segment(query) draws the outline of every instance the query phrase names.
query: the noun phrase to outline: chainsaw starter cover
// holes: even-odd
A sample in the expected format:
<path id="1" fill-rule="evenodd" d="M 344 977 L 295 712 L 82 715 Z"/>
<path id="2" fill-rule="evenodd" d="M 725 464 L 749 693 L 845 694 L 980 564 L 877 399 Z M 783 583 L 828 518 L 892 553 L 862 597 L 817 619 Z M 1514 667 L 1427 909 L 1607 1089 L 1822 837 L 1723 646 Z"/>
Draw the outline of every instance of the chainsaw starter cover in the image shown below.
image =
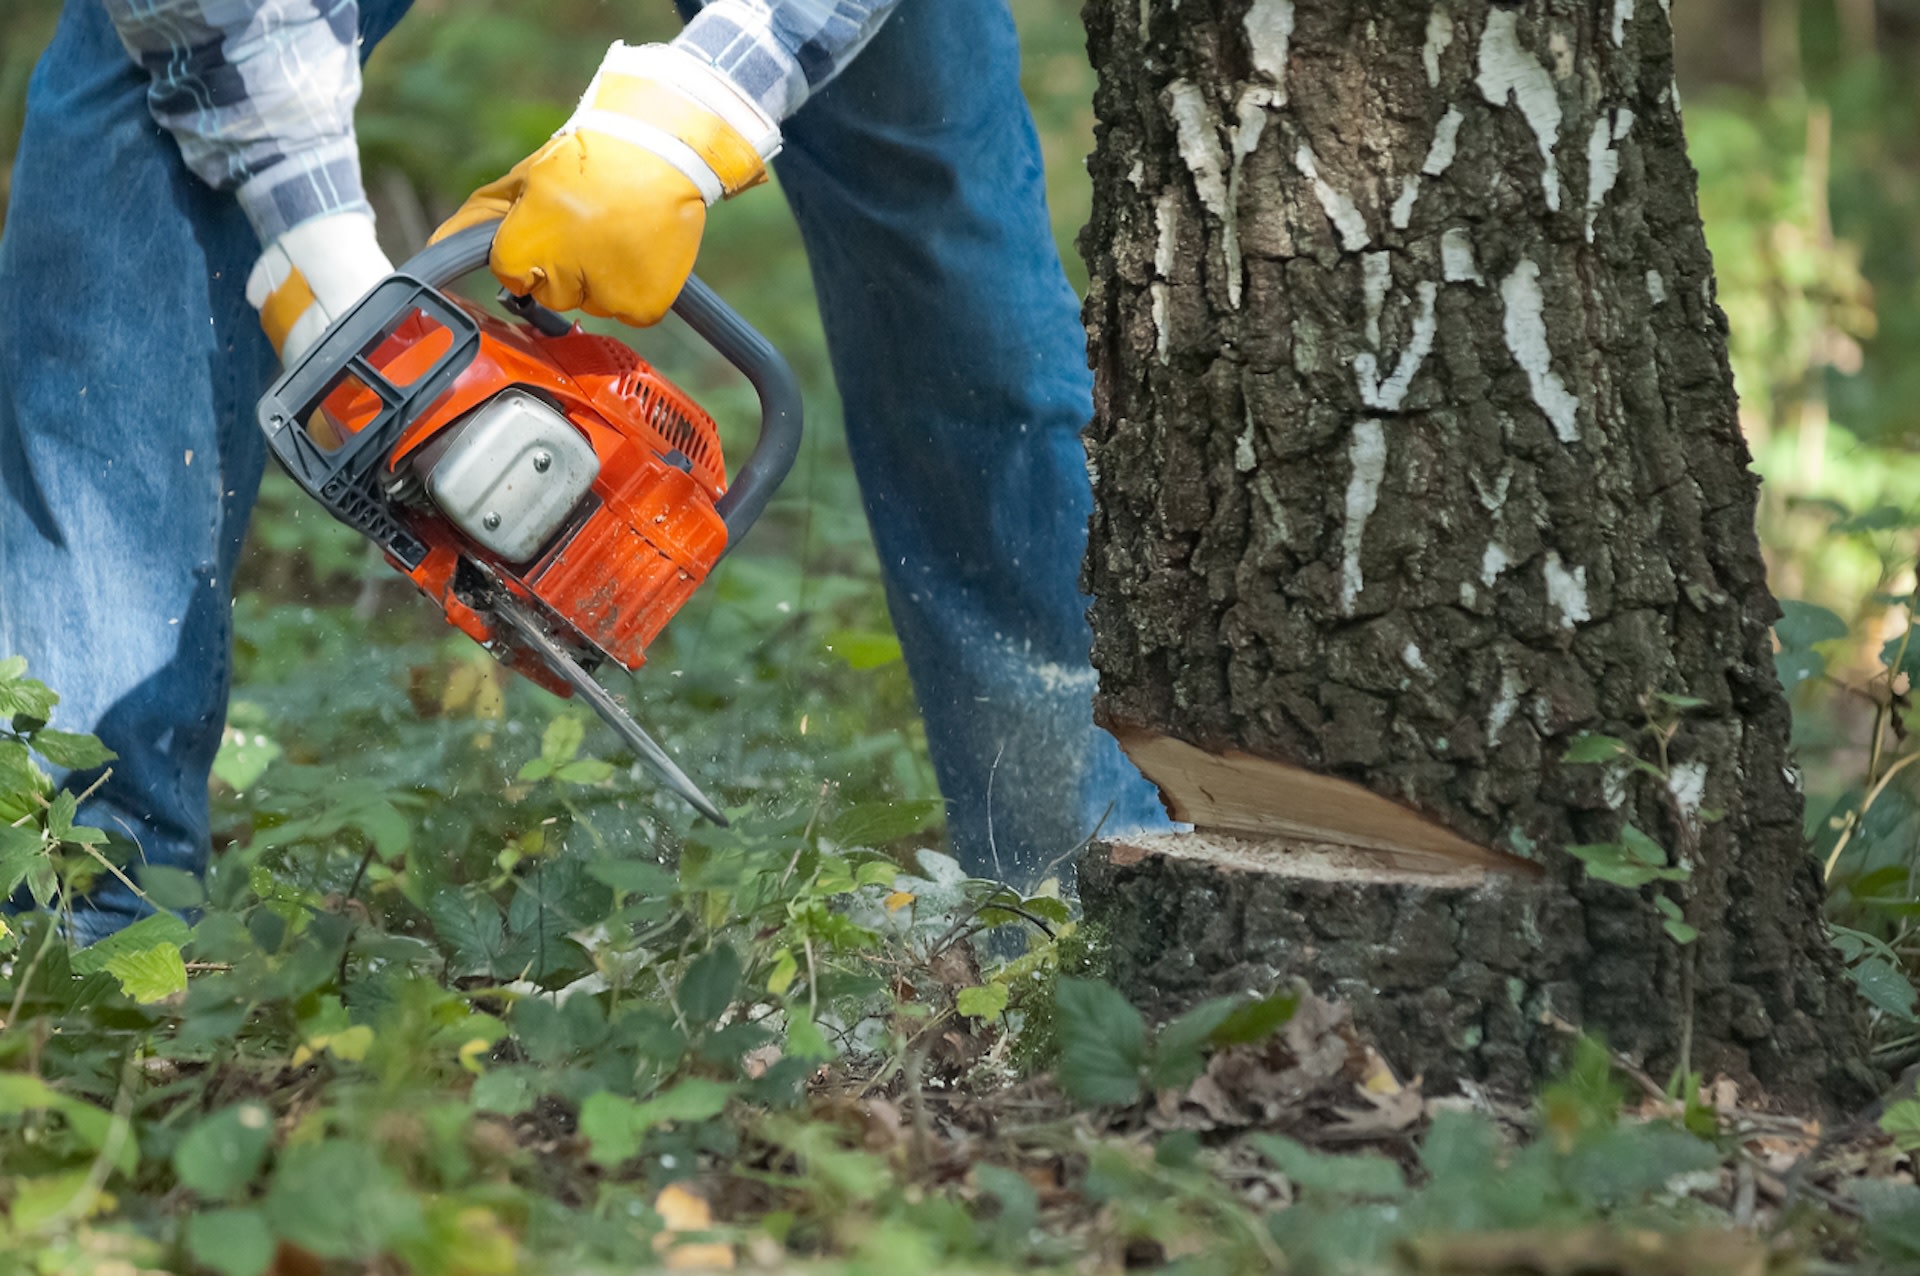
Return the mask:
<path id="1" fill-rule="evenodd" d="M 534 394 L 510 387 L 474 410 L 433 464 L 425 482 L 431 499 L 468 537 L 507 562 L 528 560 L 560 530 L 589 491 L 600 470 L 600 462 L 589 440 L 564 415 Z"/>

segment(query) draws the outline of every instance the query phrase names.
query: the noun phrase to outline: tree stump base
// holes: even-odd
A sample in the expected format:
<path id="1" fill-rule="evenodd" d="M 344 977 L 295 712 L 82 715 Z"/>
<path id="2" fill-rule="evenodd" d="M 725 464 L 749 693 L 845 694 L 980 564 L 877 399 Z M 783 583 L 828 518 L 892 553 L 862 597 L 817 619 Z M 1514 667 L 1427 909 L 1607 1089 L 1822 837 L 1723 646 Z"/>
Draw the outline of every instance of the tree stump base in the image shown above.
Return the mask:
<path id="1" fill-rule="evenodd" d="M 1203 831 L 1138 837 L 1095 844 L 1079 867 L 1080 892 L 1088 924 L 1102 936 L 1109 980 L 1152 1017 L 1167 1018 L 1207 998 L 1241 991 L 1265 992 L 1298 976 L 1319 994 L 1349 1005 L 1356 1024 L 1405 1077 L 1421 1076 L 1430 1092 L 1449 1092 L 1465 1080 L 1511 1096 L 1527 1096 L 1561 1069 L 1576 1024 L 1663 1075 L 1676 1057 L 1683 1026 L 1678 991 L 1680 956 L 1643 900 L 1614 888 L 1469 866 L 1431 873 L 1390 865 L 1372 852 L 1340 846 Z M 1696 1034 L 1694 1067 L 1752 1084 L 1756 1054 L 1791 1044 L 1757 1039 L 1777 1027 L 1762 1016 L 1746 1041 L 1737 1022 L 1725 1035 Z"/>

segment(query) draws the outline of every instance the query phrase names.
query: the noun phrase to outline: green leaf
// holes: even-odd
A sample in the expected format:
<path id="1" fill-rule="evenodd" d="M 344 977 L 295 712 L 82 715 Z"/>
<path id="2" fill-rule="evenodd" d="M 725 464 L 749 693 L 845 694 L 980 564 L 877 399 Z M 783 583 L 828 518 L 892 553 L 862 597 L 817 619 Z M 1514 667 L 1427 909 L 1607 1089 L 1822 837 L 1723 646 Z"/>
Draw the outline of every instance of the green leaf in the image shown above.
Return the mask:
<path id="1" fill-rule="evenodd" d="M 1657 910 L 1663 916 L 1663 929 L 1677 943 L 1683 945 L 1693 942 L 1700 935 L 1697 929 L 1685 921 L 1682 907 L 1667 895 L 1655 895 L 1654 902 Z"/>
<path id="2" fill-rule="evenodd" d="M 678 988 L 676 1003 L 692 1028 L 697 1029 L 714 1024 L 732 1003 L 738 991 L 743 973 L 741 960 L 732 947 L 722 944 L 697 958 L 691 963 Z"/>
<path id="3" fill-rule="evenodd" d="M 58 703 L 59 697 L 43 684 L 35 680 L 15 674 L 10 676 L 0 676 L 0 715 L 9 718 L 24 716 L 45 721 L 50 717 L 54 706 Z M 0 675 L 5 675 L 5 670 L 0 668 Z M 24 663 L 20 671 L 24 674 Z"/>
<path id="4" fill-rule="evenodd" d="M 426 911 L 437 935 L 450 950 L 457 973 L 507 977 L 509 973 L 498 968 L 507 943 L 502 915 L 497 903 L 489 896 L 450 890 L 437 891 L 427 902 Z"/>
<path id="5" fill-rule="evenodd" d="M 210 1210 L 189 1215 L 186 1228 L 187 1247 L 195 1262 L 225 1276 L 257 1276 L 266 1271 L 276 1252 L 276 1241 L 264 1214 L 256 1208 Z"/>
<path id="6" fill-rule="evenodd" d="M 1780 603 L 1783 615 L 1774 625 L 1774 634 L 1784 651 L 1808 651 L 1817 644 L 1847 638 L 1850 632 L 1847 622 L 1834 612 L 1824 607 L 1802 601 L 1782 599 Z"/>
<path id="7" fill-rule="evenodd" d="M 840 847 L 884 847 L 894 842 L 920 834 L 935 826 L 944 815 L 944 803 L 938 799 L 862 803 L 840 813 L 826 828 L 825 838 Z"/>
<path id="8" fill-rule="evenodd" d="M 1866 1237 L 1871 1247 L 1885 1265 L 1882 1270 L 1890 1272 L 1914 1270 L 1920 1263 L 1920 1189 L 1911 1184 L 1872 1179 L 1854 1179 L 1848 1185 L 1848 1192 L 1861 1207 L 1865 1217 Z"/>
<path id="9" fill-rule="evenodd" d="M 1904 1021 L 1913 1021 L 1916 997 L 1915 988 L 1904 972 L 1882 956 L 1871 956 L 1850 968 L 1848 973 L 1863 997 L 1873 1006 Z"/>
<path id="10" fill-rule="evenodd" d="M 796 1010 L 789 1013 L 788 1026 L 785 1047 L 788 1056 L 810 1062 L 824 1062 L 837 1057 L 839 1051 L 825 1036 L 809 1014 Z"/>
<path id="11" fill-rule="evenodd" d="M 1585 1203 L 1607 1209 L 1627 1204 L 1660 1190 L 1676 1175 L 1716 1167 L 1721 1159 L 1715 1146 L 1681 1129 L 1664 1125 L 1622 1126 L 1597 1130 L 1577 1141 L 1561 1172 L 1566 1185 Z"/>
<path id="12" fill-rule="evenodd" d="M 582 718 L 572 714 L 563 714 L 551 720 L 543 733 L 540 758 L 552 768 L 557 768 L 575 758 L 584 739 L 585 727 Z"/>
<path id="13" fill-rule="evenodd" d="M 1897 1145 L 1903 1149 L 1910 1150 L 1920 1145 L 1920 1099 L 1908 1098 L 1889 1104 L 1882 1114 L 1878 1123 L 1880 1130 L 1893 1137 Z"/>
<path id="14" fill-rule="evenodd" d="M 1784 690 L 1790 694 L 1802 683 L 1822 677 L 1828 665 L 1825 656 L 1818 651 L 1793 651 L 1783 650 L 1775 653 L 1774 659 L 1776 674 Z"/>
<path id="15" fill-rule="evenodd" d="M 636 1103 L 604 1091 L 593 1093 L 581 1105 L 578 1131 L 591 1142 L 591 1158 L 600 1164 L 613 1167 L 637 1155 L 645 1133 L 663 1124 L 707 1121 L 723 1112 L 734 1091 L 731 1086 L 707 1079 L 690 1078 L 646 1102 Z"/>
<path id="16" fill-rule="evenodd" d="M 1298 1187 L 1311 1195 L 1364 1200 L 1396 1200 L 1407 1192 L 1404 1175 L 1397 1163 L 1376 1153 L 1333 1155 L 1316 1152 L 1287 1137 L 1255 1132 L 1247 1140 Z"/>
<path id="17" fill-rule="evenodd" d="M 1237 1008 L 1216 1027 L 1211 1035 L 1211 1042 L 1217 1047 L 1258 1043 L 1265 1040 L 1292 1019 L 1300 1003 L 1298 992 L 1287 991 L 1249 1002 Z"/>
<path id="18" fill-rule="evenodd" d="M 370 1261 L 400 1241 L 422 1235 L 422 1206 L 403 1179 L 382 1163 L 372 1145 L 339 1139 L 291 1146 L 282 1155 L 263 1206 L 275 1234 L 326 1259 Z"/>
<path id="19" fill-rule="evenodd" d="M 1915 512 L 1889 503 L 1880 503 L 1860 512 L 1840 519 L 1832 524 L 1830 530 L 1836 535 L 1855 535 L 1880 531 L 1908 529 L 1917 525 Z"/>
<path id="20" fill-rule="evenodd" d="M 1102 981 L 1061 978 L 1055 985 L 1055 1006 L 1062 1044 L 1057 1076 L 1064 1090 L 1075 1099 L 1088 1105 L 1123 1105 L 1137 1101 L 1142 1091 L 1146 1046 L 1146 1027 L 1139 1013 L 1120 993 Z"/>
<path id="21" fill-rule="evenodd" d="M 212 1200 L 228 1200 L 237 1197 L 249 1187 L 260 1172 L 272 1141 L 273 1125 L 270 1112 L 259 1102 L 247 1102 L 221 1110 L 199 1122 L 182 1138 L 172 1157 L 178 1181 L 202 1197 Z"/>
<path id="22" fill-rule="evenodd" d="M 490 1070 L 474 1081 L 469 1097 L 472 1106 L 479 1111 L 515 1116 L 531 1110 L 539 1096 L 535 1074 L 524 1068 L 509 1067 Z"/>
<path id="23" fill-rule="evenodd" d="M 111 1113 L 88 1102 L 62 1094 L 41 1078 L 17 1073 L 0 1073 L 0 1117 L 18 1116 L 30 1112 L 51 1112 L 60 1116 L 74 1135 L 89 1151 L 97 1154 L 104 1149 L 113 1130 L 114 1120 Z M 131 1176 L 138 1165 L 139 1149 L 133 1131 L 125 1130 L 111 1163 L 121 1174 Z"/>
<path id="24" fill-rule="evenodd" d="M 1149 1075 L 1150 1084 L 1154 1090 L 1183 1087 L 1191 1083 L 1205 1067 L 1205 1050 L 1217 1030 L 1240 1006 L 1242 999 L 1236 995 L 1211 999 L 1189 1010 L 1160 1029 L 1153 1042 Z"/>
<path id="25" fill-rule="evenodd" d="M 212 774 L 236 793 L 246 793 L 282 754 L 282 749 L 275 741 L 260 733 L 249 734 L 237 728 L 231 728 L 224 733 L 212 767 Z"/>
<path id="26" fill-rule="evenodd" d="M 599 759 L 575 759 L 553 770 L 554 777 L 564 782 L 579 785 L 591 785 L 600 783 L 613 776 L 614 768 L 611 764 Z"/>
<path id="27" fill-rule="evenodd" d="M 0 824 L 0 899 L 10 898 L 24 880 L 35 864 L 43 860 L 46 843 L 40 831 L 37 827 L 15 827 Z"/>
<path id="28" fill-rule="evenodd" d="M 21 803 L 22 811 L 36 809 L 37 804 L 31 802 L 32 795 L 46 793 L 50 787 L 47 777 L 33 761 L 27 744 L 13 739 L 0 740 L 0 797 L 29 800 Z M 15 811 L 13 818 L 17 818 L 21 811 Z"/>
<path id="29" fill-rule="evenodd" d="M 72 733 L 42 728 L 32 736 L 32 747 L 55 766 L 77 771 L 91 770 L 116 759 L 118 755 L 90 734 Z"/>
<path id="30" fill-rule="evenodd" d="M 77 799 L 71 791 L 61 790 L 53 799 L 49 806 L 46 818 L 46 825 L 49 835 L 56 839 L 64 839 L 73 827 L 73 823 L 77 813 Z"/>
<path id="31" fill-rule="evenodd" d="M 1009 998 L 1009 990 L 1005 984 L 992 983 L 961 989 L 956 996 L 956 1009 L 962 1015 L 983 1019 L 997 1019 L 1006 1009 Z"/>
<path id="32" fill-rule="evenodd" d="M 198 876 L 185 870 L 154 864 L 135 865 L 133 875 L 137 883 L 156 906 L 170 910 L 186 910 L 198 908 L 205 903 L 204 885 Z"/>
<path id="33" fill-rule="evenodd" d="M 902 657 L 902 649 L 898 639 L 892 632 L 872 631 L 840 630 L 828 635 L 825 645 L 827 651 L 839 657 L 853 671 L 867 671 L 898 662 Z"/>
<path id="34" fill-rule="evenodd" d="M 587 873 L 596 880 L 614 889 L 646 898 L 665 898 L 674 893 L 677 883 L 672 871 L 657 863 L 645 860 L 608 858 L 586 859 L 584 866 Z"/>
<path id="35" fill-rule="evenodd" d="M 1906 634 L 1890 638 L 1883 643 L 1880 652 L 1881 663 L 1894 675 L 1906 675 L 1910 680 L 1920 673 L 1920 625 L 1908 630 Z"/>
<path id="36" fill-rule="evenodd" d="M 1692 875 L 1687 868 L 1668 865 L 1666 850 L 1632 824 L 1623 827 L 1620 842 L 1572 846 L 1567 850 L 1586 865 L 1589 875 L 1597 879 L 1634 890 L 1657 880 L 1685 881 Z"/>
<path id="37" fill-rule="evenodd" d="M 1632 752 L 1627 743 L 1614 737 L 1595 733 L 1583 733 L 1572 742 L 1563 757 L 1564 762 L 1572 764 L 1593 764 L 1609 762 Z"/>
<path id="38" fill-rule="evenodd" d="M 187 975 L 180 947 L 171 943 L 163 943 L 141 951 L 124 953 L 107 960 L 106 968 L 119 982 L 127 995 L 140 1004 L 153 1004 L 185 992 L 187 988 Z"/>
<path id="39" fill-rule="evenodd" d="M 1700 933 L 1696 927 L 1679 920 L 1668 919 L 1663 921 L 1663 929 L 1675 943 L 1683 946 L 1692 943 L 1698 938 Z"/>
<path id="40" fill-rule="evenodd" d="M 71 960 L 74 974 L 89 975 L 106 971 L 113 960 L 146 951 L 164 944 L 180 949 L 192 939 L 192 931 L 184 921 L 170 913 L 157 913 L 149 916 L 73 954 Z"/>

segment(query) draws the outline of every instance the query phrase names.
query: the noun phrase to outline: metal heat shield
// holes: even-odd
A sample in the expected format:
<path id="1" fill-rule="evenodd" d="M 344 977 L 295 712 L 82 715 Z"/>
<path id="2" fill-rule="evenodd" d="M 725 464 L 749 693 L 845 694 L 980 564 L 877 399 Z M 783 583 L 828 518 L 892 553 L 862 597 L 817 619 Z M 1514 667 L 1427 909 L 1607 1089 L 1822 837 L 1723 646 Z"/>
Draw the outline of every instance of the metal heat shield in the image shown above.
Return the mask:
<path id="1" fill-rule="evenodd" d="M 525 390 L 507 389 L 473 412 L 433 465 L 427 477 L 427 493 L 452 522 L 476 542 L 506 562 L 524 562 L 538 552 L 568 520 L 600 472 L 600 462 L 587 438 L 553 406 Z"/>

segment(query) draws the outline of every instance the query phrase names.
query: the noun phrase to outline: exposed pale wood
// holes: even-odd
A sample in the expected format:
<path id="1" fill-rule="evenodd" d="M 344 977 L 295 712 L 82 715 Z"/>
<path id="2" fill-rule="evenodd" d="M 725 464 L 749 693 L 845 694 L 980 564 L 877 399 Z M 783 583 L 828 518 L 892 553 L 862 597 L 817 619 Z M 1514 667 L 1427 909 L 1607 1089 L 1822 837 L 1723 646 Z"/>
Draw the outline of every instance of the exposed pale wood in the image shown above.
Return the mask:
<path id="1" fill-rule="evenodd" d="M 1126 753 L 1145 776 L 1159 787 L 1173 817 L 1202 829 L 1250 835 L 1260 838 L 1346 847 L 1373 857 L 1381 868 L 1406 872 L 1450 873 L 1469 868 L 1537 877 L 1541 870 L 1532 862 L 1471 842 L 1429 818 L 1354 783 L 1236 751 L 1213 754 L 1177 738 L 1124 727 L 1115 733 Z"/>

